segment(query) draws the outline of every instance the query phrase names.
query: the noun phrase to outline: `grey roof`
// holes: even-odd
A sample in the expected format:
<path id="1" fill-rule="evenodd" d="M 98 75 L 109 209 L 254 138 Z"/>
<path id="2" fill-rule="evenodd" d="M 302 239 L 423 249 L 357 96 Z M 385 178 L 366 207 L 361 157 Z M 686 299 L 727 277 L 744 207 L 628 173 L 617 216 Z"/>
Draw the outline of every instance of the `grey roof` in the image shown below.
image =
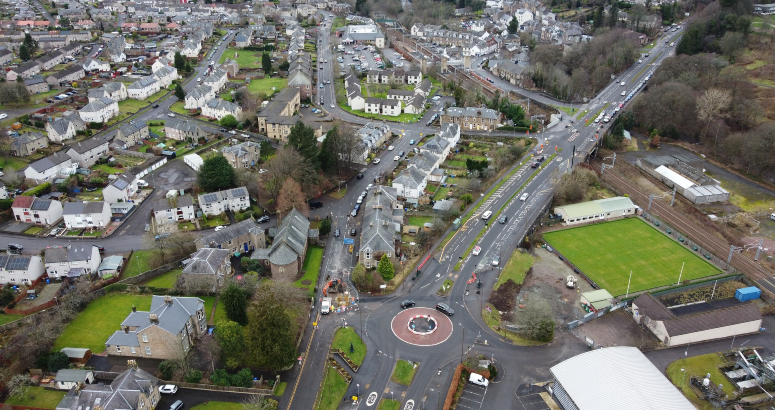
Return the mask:
<path id="1" fill-rule="evenodd" d="M 193 88 L 186 96 L 186 98 L 190 97 L 193 98 L 197 98 L 195 99 L 201 98 L 207 95 L 212 91 L 211 87 L 205 84 L 200 84 Z"/>
<path id="2" fill-rule="evenodd" d="M 197 133 L 199 129 L 199 125 L 195 121 L 184 119 L 173 118 L 169 119 L 165 122 L 165 128 L 167 127 L 178 130 L 190 133 Z"/>
<path id="3" fill-rule="evenodd" d="M 88 153 L 87 152 L 102 145 L 107 145 L 108 141 L 101 137 L 93 137 L 86 140 L 81 141 L 70 146 L 70 148 L 80 154 Z"/>
<path id="4" fill-rule="evenodd" d="M 65 202 L 63 209 L 63 215 L 70 215 L 87 214 L 102 213 L 105 207 L 105 202 L 99 201 L 93 202 Z"/>
<path id="5" fill-rule="evenodd" d="M 165 296 L 161 296 L 153 295 L 150 312 L 131 312 L 121 324 L 121 326 L 136 327 L 136 330 L 127 332 L 124 330 L 117 331 L 107 340 L 106 345 L 130 346 L 139 346 L 138 338 L 138 334 L 151 326 L 156 326 L 174 335 L 176 335 L 182 331 L 186 324 L 192 316 L 196 317 L 196 311 L 204 309 L 204 301 L 195 297 L 171 297 L 171 304 L 165 303 Z M 157 315 L 158 321 L 158 325 L 151 322 L 150 317 L 151 313 Z"/>
<path id="6" fill-rule="evenodd" d="M 243 187 L 236 188 L 220 191 L 213 193 L 203 194 L 198 196 L 200 206 L 210 203 L 214 203 L 231 198 L 245 197 L 248 196 L 247 188 Z"/>
<path id="7" fill-rule="evenodd" d="M 154 212 L 165 211 L 169 209 L 174 209 L 187 207 L 193 205 L 193 199 L 191 195 L 185 195 L 183 196 L 178 196 L 174 198 L 160 198 L 156 200 L 152 203 L 152 208 Z"/>
<path id="8" fill-rule="evenodd" d="M 207 247 L 216 247 L 248 233 L 262 233 L 263 230 L 253 218 L 248 218 L 248 219 L 226 227 L 218 232 L 214 232 L 196 240 Z"/>
<path id="9" fill-rule="evenodd" d="M 91 350 L 87 348 L 71 348 L 67 347 L 61 349 L 60 352 L 64 353 L 70 358 L 83 358 L 87 355 L 85 354 Z"/>
<path id="10" fill-rule="evenodd" d="M 427 150 L 432 151 L 438 154 L 442 153 L 450 144 L 446 139 L 436 135 L 430 140 L 424 143 L 424 145 L 419 149 L 423 150 Z"/>
<path id="11" fill-rule="evenodd" d="M 11 149 L 18 150 L 25 145 L 38 140 L 46 138 L 46 137 L 43 133 L 32 131 L 34 132 L 26 132 L 22 134 L 11 142 Z"/>
<path id="12" fill-rule="evenodd" d="M 467 107 L 463 108 L 459 107 L 451 107 L 447 109 L 447 115 L 454 117 L 459 117 L 463 116 L 468 117 L 478 117 L 490 119 L 499 119 L 500 115 L 496 110 L 485 108 Z"/>
<path id="13" fill-rule="evenodd" d="M 120 135 L 124 137 L 131 135 L 142 130 L 147 127 L 147 123 L 144 121 L 129 121 L 121 124 L 118 130 Z"/>
<path id="14" fill-rule="evenodd" d="M 83 107 L 80 111 L 85 112 L 98 112 L 102 110 L 109 105 L 110 105 L 116 102 L 109 98 L 105 97 L 101 97 L 100 99 L 91 102 Z"/>
<path id="15" fill-rule="evenodd" d="M 42 83 L 46 83 L 45 79 L 41 77 L 34 77 L 30 78 L 24 79 L 24 85 L 29 86 Z"/>
<path id="16" fill-rule="evenodd" d="M 364 216 L 363 228 L 361 238 L 361 251 L 382 252 L 395 252 L 394 238 L 395 232 L 395 224 L 391 220 L 391 214 L 384 209 L 375 209 L 373 213 Z"/>
<path id="17" fill-rule="evenodd" d="M 54 263 L 82 261 L 87 261 L 91 260 L 93 245 L 71 245 L 68 247 L 58 247 L 45 249 L 45 264 Z"/>
<path id="18" fill-rule="evenodd" d="M 86 379 L 89 374 L 94 372 L 89 370 L 67 369 L 59 369 L 55 377 L 55 381 L 60 382 L 70 382 L 83 383 Z"/>
<path id="19" fill-rule="evenodd" d="M 187 274 L 209 274 L 213 275 L 217 274 L 221 266 L 229 262 L 230 255 L 230 251 L 226 249 L 206 248 L 201 248 L 191 255 L 191 262 L 183 269 L 182 273 Z"/>
<path id="20" fill-rule="evenodd" d="M 71 122 L 67 118 L 61 117 L 63 118 L 58 118 L 53 121 L 49 123 L 50 127 L 58 134 L 61 135 L 66 134 L 68 129 Z M 91 93 L 92 90 L 88 91 Z"/>
<path id="21" fill-rule="evenodd" d="M 4 268 L 7 270 L 26 270 L 28 267 L 31 260 L 31 256 L 22 256 L 2 255 L 0 258 L 0 267 Z"/>
<path id="22" fill-rule="evenodd" d="M 140 393 L 150 394 L 159 383 L 158 379 L 145 371 L 140 369 L 130 368 L 122 373 L 108 385 L 98 384 L 86 384 L 79 391 L 71 390 L 56 407 L 57 410 L 73 410 L 100 407 L 105 410 L 138 409 L 139 405 Z"/>
<path id="23" fill-rule="evenodd" d="M 411 90 L 393 89 L 389 89 L 387 93 L 388 96 L 392 95 L 409 97 L 414 96 L 415 92 Z"/>
<path id="24" fill-rule="evenodd" d="M 393 183 L 398 183 L 408 188 L 415 188 L 419 187 L 421 183 L 425 180 L 426 174 L 416 168 L 416 167 L 410 166 L 409 167 L 400 172 L 398 176 L 393 180 Z"/>
<path id="25" fill-rule="evenodd" d="M 31 61 L 31 62 L 24 64 L 21 65 L 11 70 L 19 74 L 22 74 L 38 67 L 38 63 L 35 61 Z"/>
<path id="26" fill-rule="evenodd" d="M 126 88 L 129 90 L 140 89 L 144 89 L 151 86 L 159 81 L 155 77 L 149 76 L 136 81 Z"/>
<path id="27" fill-rule="evenodd" d="M 130 172 L 126 171 L 120 175 L 109 184 L 109 186 L 112 186 L 120 190 L 124 189 L 128 186 L 132 184 L 136 177 Z"/>
<path id="28" fill-rule="evenodd" d="M 223 110 L 228 112 L 235 113 L 241 109 L 239 105 L 219 98 L 213 98 L 205 104 L 211 109 L 219 110 Z"/>
<path id="29" fill-rule="evenodd" d="M 239 158 L 240 157 L 248 155 L 251 153 L 250 148 L 260 148 L 260 144 L 250 141 L 248 141 L 243 143 L 223 148 L 222 152 L 225 154 L 228 153 L 233 155 Z"/>
<path id="30" fill-rule="evenodd" d="M 123 262 L 123 257 L 120 255 L 112 255 L 103 259 L 101 263 L 98 268 L 98 271 L 113 270 L 118 270 Z"/>
<path id="31" fill-rule="evenodd" d="M 269 259 L 272 264 L 279 265 L 287 265 L 303 255 L 308 237 L 310 221 L 294 208 L 286 216 L 279 227 L 278 231 L 274 238 L 269 253 Z"/>
<path id="32" fill-rule="evenodd" d="M 69 67 L 63 70 L 53 74 L 50 77 L 57 79 L 62 79 L 72 74 L 81 72 L 81 78 L 85 75 L 83 67 L 77 64 Z"/>
<path id="33" fill-rule="evenodd" d="M 105 82 L 101 88 L 104 88 L 107 92 L 112 94 L 113 93 L 119 90 L 123 87 L 125 87 L 123 83 L 119 82 Z"/>

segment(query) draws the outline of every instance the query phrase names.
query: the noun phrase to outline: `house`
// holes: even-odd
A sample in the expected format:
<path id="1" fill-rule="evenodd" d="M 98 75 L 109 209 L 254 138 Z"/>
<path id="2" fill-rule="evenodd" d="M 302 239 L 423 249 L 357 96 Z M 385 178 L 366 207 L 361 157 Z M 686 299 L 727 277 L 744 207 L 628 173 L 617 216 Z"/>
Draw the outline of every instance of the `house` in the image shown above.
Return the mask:
<path id="1" fill-rule="evenodd" d="M 12 69 L 6 73 L 6 80 L 10 82 L 17 81 L 17 78 L 20 77 L 24 79 L 29 78 L 40 73 L 41 69 L 39 65 L 36 61 L 31 61 Z"/>
<path id="2" fill-rule="evenodd" d="M 59 176 L 68 176 L 73 174 L 77 168 L 77 164 L 73 162 L 70 156 L 60 151 L 40 160 L 34 162 L 24 169 L 24 175 L 26 179 L 34 180 L 37 185 L 46 181 L 52 181 Z"/>
<path id="3" fill-rule="evenodd" d="M 70 363 L 76 363 L 85 365 L 92 356 L 92 352 L 87 348 L 62 348 L 59 352 L 64 353 L 68 356 Z"/>
<path id="4" fill-rule="evenodd" d="M 180 52 L 184 57 L 191 58 L 197 58 L 201 49 L 201 45 L 199 42 L 191 41 L 183 41 L 183 47 Z"/>
<path id="5" fill-rule="evenodd" d="M 268 137 L 286 142 L 291 126 L 295 124 L 300 118 L 294 115 L 300 108 L 300 89 L 289 87 L 279 93 L 257 116 L 257 121 L 259 132 L 267 135 Z"/>
<path id="6" fill-rule="evenodd" d="M 117 410 L 127 408 L 145 410 L 154 410 L 160 401 L 159 382 L 157 378 L 136 366 L 132 365 L 112 381 L 109 385 L 97 384 L 87 384 L 78 389 L 71 389 L 56 407 L 56 410 L 69 410 L 88 409 Z"/>
<path id="7" fill-rule="evenodd" d="M 13 59 L 13 52 L 7 49 L 2 49 L 4 50 L 0 50 L 0 65 L 5 65 L 10 64 Z"/>
<path id="8" fill-rule="evenodd" d="M 443 123 L 443 121 L 440 125 L 440 132 L 438 135 L 447 140 L 452 146 L 456 145 L 460 138 L 460 127 L 458 124 L 448 123 Z"/>
<path id="9" fill-rule="evenodd" d="M 665 346 L 674 346 L 691 344 L 749 334 L 759 333 L 762 323 L 762 316 L 757 306 L 750 302 L 741 302 L 734 298 L 708 302 L 701 305 L 667 307 L 664 303 L 650 293 L 644 293 L 636 298 L 632 303 L 633 319 L 639 324 L 643 325 Z"/>
<path id="10" fill-rule="evenodd" d="M 47 122 L 45 127 L 50 141 L 60 143 L 66 140 L 75 137 L 76 133 L 75 125 L 72 121 L 65 117 L 54 119 L 56 120 Z"/>
<path id="11" fill-rule="evenodd" d="M 103 229 L 109 225 L 111 218 L 110 205 L 102 201 L 87 202 L 65 202 L 63 210 L 63 216 L 66 228 L 77 230 L 88 228 Z"/>
<path id="12" fill-rule="evenodd" d="M 98 60 L 90 58 L 86 58 L 82 64 L 84 70 L 89 72 L 96 71 L 103 72 L 107 72 L 111 70 L 110 65 L 108 62 Z"/>
<path id="13" fill-rule="evenodd" d="M 18 255 L 2 254 L 0 257 L 0 285 L 7 286 L 12 286 L 31 285 L 33 281 L 39 279 L 45 272 L 43 261 L 39 255 Z"/>
<path id="14" fill-rule="evenodd" d="M 188 352 L 198 338 L 206 333 L 207 323 L 204 301 L 196 297 L 178 297 L 153 295 L 150 311 L 146 312 L 138 311 L 133 307 L 132 311 L 121 324 L 121 330 L 117 330 L 106 342 L 106 348 L 107 354 L 112 356 L 141 357 L 159 359 L 171 359 L 175 360 Z"/>
<path id="15" fill-rule="evenodd" d="M 65 55 L 58 51 L 53 51 L 55 52 L 48 53 L 34 61 L 36 61 L 40 67 L 41 71 L 47 71 L 60 64 L 65 61 Z"/>
<path id="16" fill-rule="evenodd" d="M 406 79 L 405 83 L 408 84 L 420 84 L 423 80 L 422 76 L 422 72 L 418 70 L 412 70 L 410 71 L 406 71 L 405 73 Z"/>
<path id="17" fill-rule="evenodd" d="M 239 71 L 239 66 L 237 61 L 229 59 L 227 59 L 218 67 L 226 72 L 228 77 L 231 78 L 236 77 Z"/>
<path id="18" fill-rule="evenodd" d="M 85 74 L 84 70 L 82 66 L 77 64 L 75 64 L 67 68 L 51 75 L 46 78 L 46 82 L 51 85 L 60 85 L 64 83 L 72 83 L 84 78 Z"/>
<path id="19" fill-rule="evenodd" d="M 398 200 L 397 188 L 378 186 L 370 190 L 365 199 L 363 223 L 361 234 L 361 244 L 358 255 L 360 263 L 364 264 L 367 268 L 376 267 L 383 254 L 392 260 L 396 264 L 396 235 L 401 233 L 401 221 L 403 217 L 403 210 Z"/>
<path id="20" fill-rule="evenodd" d="M 520 85 L 525 75 L 526 67 L 515 63 L 510 60 L 503 60 L 499 62 L 494 62 L 490 65 L 492 73 L 502 79 L 506 80 L 515 85 Z"/>
<path id="21" fill-rule="evenodd" d="M 431 80 L 425 79 L 418 83 L 415 87 L 415 94 L 417 94 L 422 95 L 425 99 L 429 96 L 432 86 Z"/>
<path id="22" fill-rule="evenodd" d="M 426 100 L 424 96 L 420 94 L 415 93 L 414 96 L 407 101 L 403 109 L 405 114 L 413 114 L 420 115 L 424 111 L 425 107 Z"/>
<path id="23" fill-rule="evenodd" d="M 199 108 L 205 105 L 207 101 L 215 97 L 215 93 L 211 87 L 204 84 L 200 84 L 195 87 L 188 92 L 185 97 L 185 103 L 184 108 L 190 110 Z"/>
<path id="24" fill-rule="evenodd" d="M 124 52 L 126 43 L 124 36 L 117 36 L 110 39 L 105 47 L 105 56 L 110 59 L 111 63 L 120 63 L 126 61 L 126 56 Z"/>
<path id="25" fill-rule="evenodd" d="M 365 106 L 365 99 L 361 91 L 360 81 L 357 76 L 351 73 L 345 77 L 345 92 L 347 96 L 348 101 L 348 105 L 354 110 L 364 110 Z"/>
<path id="26" fill-rule="evenodd" d="M 365 99 L 365 106 L 364 111 L 368 113 L 381 114 L 381 105 L 383 100 L 379 98 L 373 97 L 369 97 Z"/>
<path id="27" fill-rule="evenodd" d="M 154 201 L 152 205 L 152 214 L 157 224 L 175 223 L 181 221 L 189 221 L 195 218 L 193 199 L 190 195 L 186 195 L 169 198 L 161 198 Z"/>
<path id="28" fill-rule="evenodd" d="M 130 172 L 126 171 L 108 184 L 103 190 L 103 199 L 111 205 L 117 202 L 129 202 L 131 198 L 137 190 L 137 177 Z"/>
<path id="29" fill-rule="evenodd" d="M 561 403 L 563 409 L 587 410 L 616 409 L 644 410 L 651 409 L 692 410 L 696 408 L 665 375 L 662 370 L 658 368 L 636 347 L 619 346 L 591 350 L 569 358 L 549 368 L 553 378 L 551 394 L 556 403 Z"/>
<path id="30" fill-rule="evenodd" d="M 436 135 L 424 143 L 418 150 L 422 153 L 432 153 L 439 157 L 443 160 L 446 159 L 450 152 L 452 145 L 444 138 L 438 135 Z"/>
<path id="31" fill-rule="evenodd" d="M 202 108 L 202 115 L 220 120 L 226 116 L 231 115 L 239 121 L 243 121 L 244 117 L 242 109 L 238 104 L 217 98 L 213 98 L 206 103 Z"/>
<path id="32" fill-rule="evenodd" d="M 165 121 L 165 134 L 167 138 L 183 141 L 197 142 L 201 139 L 206 138 L 207 134 L 199 125 L 195 120 L 172 118 Z"/>
<path id="33" fill-rule="evenodd" d="M 225 227 L 221 230 L 195 240 L 196 249 L 207 248 L 215 248 L 228 250 L 231 254 L 240 253 L 247 253 L 266 246 L 265 231 L 252 217 L 245 220 Z"/>
<path id="34" fill-rule="evenodd" d="M 12 140 L 10 146 L 11 155 L 19 157 L 25 157 L 33 154 L 39 149 L 48 147 L 48 140 L 45 135 L 39 132 L 25 132 L 18 137 Z"/>
<path id="35" fill-rule="evenodd" d="M 149 137 L 150 134 L 148 124 L 144 121 L 128 121 L 119 126 L 114 143 L 118 143 L 124 149 L 140 144 L 143 139 Z"/>
<path id="36" fill-rule="evenodd" d="M 389 116 L 397 116 L 401 114 L 402 108 L 402 104 L 400 100 L 394 100 L 384 99 L 381 103 L 381 111 L 382 115 Z"/>
<path id="37" fill-rule="evenodd" d="M 153 72 L 153 76 L 157 79 L 161 88 L 166 88 L 179 78 L 177 70 L 175 67 L 165 66 L 158 69 Z"/>
<path id="38" fill-rule="evenodd" d="M 127 89 L 128 97 L 133 99 L 144 100 L 156 93 L 160 91 L 160 83 L 155 77 L 145 77 L 131 84 Z"/>
<path id="39" fill-rule="evenodd" d="M 310 221 L 294 208 L 284 217 L 273 239 L 271 247 L 267 249 L 258 249 L 252 254 L 251 259 L 259 260 L 267 271 L 271 271 L 273 280 L 288 282 L 295 280 L 303 265 L 306 254 L 309 237 L 317 235 L 317 230 L 310 228 Z"/>
<path id="40" fill-rule="evenodd" d="M 238 31 L 234 38 L 233 42 L 237 48 L 243 48 L 251 45 L 252 41 L 252 30 L 242 30 Z"/>
<path id="41" fill-rule="evenodd" d="M 397 195 L 406 198 L 406 202 L 416 204 L 419 202 L 419 198 L 423 195 L 424 190 L 428 182 L 426 174 L 413 166 L 409 166 L 398 174 L 398 175 L 392 182 L 392 187 L 397 188 Z"/>
<path id="42" fill-rule="evenodd" d="M 73 22 L 73 27 L 77 29 L 82 29 L 87 30 L 92 29 L 96 26 L 95 25 L 94 21 L 90 20 L 79 20 L 78 22 L 74 23 Z M 92 13 L 92 17 L 96 19 L 99 17 L 95 17 L 93 11 Z M 108 10 L 108 15 L 109 17 L 110 13 Z"/>
<path id="43" fill-rule="evenodd" d="M 128 97 L 126 86 L 120 82 L 105 82 L 102 87 L 89 90 L 88 97 L 90 102 L 103 98 L 108 98 L 118 102 L 126 100 Z"/>
<path id="44" fill-rule="evenodd" d="M 354 44 L 372 44 L 378 48 L 385 48 L 385 37 L 376 24 L 365 24 L 363 25 L 347 25 L 337 29 L 336 34 L 341 39 L 341 43 L 345 45 Z"/>
<path id="45" fill-rule="evenodd" d="M 303 53 L 299 53 L 291 58 L 288 75 L 288 87 L 296 88 L 300 90 L 300 99 L 306 99 L 312 97 L 312 90 L 313 86 L 310 62 L 307 55 Z"/>
<path id="46" fill-rule="evenodd" d="M 169 53 L 167 55 L 160 57 L 153 63 L 151 68 L 154 73 L 163 67 L 172 67 L 173 61 L 172 56 L 171 58 Z"/>
<path id="47" fill-rule="evenodd" d="M 611 220 L 622 218 L 639 213 L 639 207 L 632 202 L 630 198 L 626 197 L 615 197 L 555 207 L 554 213 L 560 215 L 565 225 L 572 225 L 596 221 Z"/>
<path id="48" fill-rule="evenodd" d="M 231 254 L 228 249 L 201 248 L 191 255 L 190 260 L 183 270 L 181 275 L 181 279 L 185 288 L 190 292 L 198 291 L 215 292 L 222 283 L 222 279 L 226 276 L 231 274 L 231 265 L 230 260 Z"/>
<path id="49" fill-rule="evenodd" d="M 391 89 L 387 91 L 387 99 L 392 100 L 398 100 L 407 102 L 415 96 L 415 92 L 413 90 Z"/>
<path id="50" fill-rule="evenodd" d="M 363 162 L 367 159 L 368 153 L 373 152 L 386 143 L 391 138 L 392 134 L 389 126 L 385 123 L 369 122 L 355 132 L 360 140 L 360 144 L 363 148 L 362 155 L 359 159 Z"/>
<path id="51" fill-rule="evenodd" d="M 199 205 L 204 214 L 208 216 L 221 215 L 225 210 L 230 210 L 234 212 L 238 211 L 242 211 L 250 207 L 249 196 L 246 187 L 237 188 L 199 195 L 198 198 Z"/>
<path id="52" fill-rule="evenodd" d="M 461 108 L 459 107 L 450 107 L 443 112 L 441 116 L 441 122 L 458 124 L 462 129 L 469 130 L 477 130 L 494 131 L 501 123 L 501 116 L 499 112 L 493 109 L 470 107 Z"/>
<path id="53" fill-rule="evenodd" d="M 69 369 L 61 369 L 57 371 L 54 381 L 56 384 L 56 388 L 60 390 L 69 390 L 82 384 L 90 384 L 94 383 L 94 374 L 92 370 Z"/>
<path id="54" fill-rule="evenodd" d="M 72 144 L 66 152 L 71 158 L 79 164 L 80 168 L 88 168 L 95 164 L 101 155 L 108 153 L 108 145 L 109 141 L 103 137 L 93 137 L 88 139 Z"/>
<path id="55" fill-rule="evenodd" d="M 216 68 L 209 75 L 204 78 L 203 83 L 204 85 L 209 86 L 214 94 L 219 94 L 228 81 L 228 76 L 226 71 L 220 68 Z"/>
<path id="56" fill-rule="evenodd" d="M 118 104 L 116 101 L 106 97 L 102 97 L 93 101 L 92 101 L 78 111 L 80 118 L 85 122 L 104 123 L 108 121 L 119 114 L 119 109 Z"/>
<path id="57" fill-rule="evenodd" d="M 232 167 L 236 169 L 253 167 L 260 161 L 260 144 L 250 141 L 223 148 L 222 153 Z"/>
<path id="58" fill-rule="evenodd" d="M 43 93 L 49 91 L 50 88 L 47 82 L 42 78 L 38 77 L 29 78 L 24 80 L 25 86 L 30 93 L 34 95 L 35 94 Z"/>
<path id="59" fill-rule="evenodd" d="M 78 277 L 82 275 L 89 275 L 96 272 L 101 262 L 101 259 L 98 247 L 93 245 L 69 245 L 65 247 L 50 247 L 45 250 L 44 263 L 48 276 L 53 279 L 58 279 L 66 277 Z"/>

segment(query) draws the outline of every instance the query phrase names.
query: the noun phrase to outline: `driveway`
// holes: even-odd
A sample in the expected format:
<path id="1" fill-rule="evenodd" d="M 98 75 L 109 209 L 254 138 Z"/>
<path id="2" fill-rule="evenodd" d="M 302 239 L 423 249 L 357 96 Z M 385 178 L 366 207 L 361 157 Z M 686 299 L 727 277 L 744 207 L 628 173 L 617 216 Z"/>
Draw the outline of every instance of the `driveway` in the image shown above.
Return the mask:
<path id="1" fill-rule="evenodd" d="M 197 405 L 213 401 L 241 403 L 245 401 L 249 396 L 249 394 L 230 392 L 226 392 L 183 388 L 179 388 L 176 394 L 172 395 L 162 395 L 159 403 L 156 409 L 163 410 L 169 409 L 174 402 L 180 399 L 184 404 L 183 409 L 189 409 Z"/>

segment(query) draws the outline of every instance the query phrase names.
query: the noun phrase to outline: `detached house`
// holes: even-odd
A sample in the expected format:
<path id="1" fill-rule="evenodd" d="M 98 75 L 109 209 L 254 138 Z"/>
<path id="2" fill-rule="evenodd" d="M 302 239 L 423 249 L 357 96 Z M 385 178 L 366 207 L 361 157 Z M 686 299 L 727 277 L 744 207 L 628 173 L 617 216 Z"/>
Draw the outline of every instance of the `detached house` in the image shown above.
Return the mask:
<path id="1" fill-rule="evenodd" d="M 202 115 L 220 120 L 228 115 L 234 116 L 238 121 L 242 121 L 244 117 L 242 109 L 238 104 L 217 98 L 213 98 L 202 107 Z"/>
<path id="2" fill-rule="evenodd" d="M 85 122 L 105 123 L 119 114 L 119 110 L 118 103 L 114 100 L 104 97 L 102 97 L 97 100 L 91 102 L 78 111 L 80 118 Z"/>
<path id="3" fill-rule="evenodd" d="M 83 275 L 89 275 L 96 273 L 101 261 L 98 247 L 93 245 L 69 245 L 65 247 L 52 247 L 45 250 L 44 260 L 46 271 L 49 277 L 55 279 L 67 277 L 79 277 Z"/>
<path id="4" fill-rule="evenodd" d="M 39 149 L 48 147 L 48 140 L 45 135 L 39 132 L 26 132 L 11 141 L 10 147 L 11 155 L 19 157 L 25 157 L 33 154 Z"/>
<path id="5" fill-rule="evenodd" d="M 23 196 L 19 196 L 14 201 L 12 205 L 12 210 L 16 221 L 28 223 L 32 223 L 38 225 L 50 225 L 59 221 L 62 217 L 62 203 L 56 200 L 38 198 Z"/>
<path id="6" fill-rule="evenodd" d="M 109 62 L 106 62 L 90 58 L 87 58 L 82 64 L 84 70 L 89 72 L 93 71 L 106 72 L 111 70 Z"/>
<path id="7" fill-rule="evenodd" d="M 61 143 L 65 140 L 75 137 L 77 131 L 74 123 L 66 117 L 58 118 L 53 121 L 46 122 L 46 129 L 49 139 L 53 142 Z"/>
<path id="8" fill-rule="evenodd" d="M 199 205 L 205 215 L 210 216 L 219 215 L 227 210 L 235 211 L 242 211 L 250 207 L 248 191 L 245 187 L 240 187 L 232 189 L 199 195 L 198 198 Z"/>
<path id="9" fill-rule="evenodd" d="M 153 202 L 152 207 L 152 214 L 157 224 L 175 223 L 182 221 L 189 221 L 195 218 L 193 199 L 189 194 L 184 196 L 178 196 L 171 198 L 161 198 Z"/>
<path id="10" fill-rule="evenodd" d="M 66 152 L 73 160 L 77 162 L 80 168 L 88 168 L 95 164 L 101 155 L 103 155 L 108 152 L 108 140 L 102 137 L 93 137 L 73 144 Z"/>
<path id="11" fill-rule="evenodd" d="M 73 162 L 71 157 L 65 153 L 61 152 L 57 152 L 47 157 L 34 162 L 24 169 L 24 175 L 26 179 L 34 180 L 37 185 L 47 181 L 52 182 L 57 176 L 68 176 L 74 173 L 78 166 Z"/>
<path id="12" fill-rule="evenodd" d="M 105 55 L 109 58 L 111 62 L 116 63 L 120 63 L 126 61 L 126 56 L 124 52 L 125 46 L 126 45 L 125 40 L 123 36 L 117 36 L 109 40 L 105 48 Z"/>
<path id="13" fill-rule="evenodd" d="M 317 237 L 317 229 L 310 229 L 310 221 L 294 208 L 284 217 L 274 237 L 271 248 L 258 249 L 252 254 L 251 259 L 259 260 L 267 270 L 271 271 L 273 280 L 288 282 L 293 281 L 300 271 L 305 259 L 309 237 Z"/>
<path id="14" fill-rule="evenodd" d="M 224 249 L 228 251 L 232 254 L 237 253 L 247 253 L 261 248 L 265 248 L 265 231 L 252 217 L 248 219 L 226 227 L 220 231 L 212 233 L 206 236 L 196 239 L 195 242 L 197 249 L 206 248 L 213 248 Z"/>
<path id="15" fill-rule="evenodd" d="M 156 78 L 150 77 L 146 77 L 131 84 L 127 89 L 128 97 L 134 99 L 140 100 L 144 100 L 156 93 L 160 90 L 160 82 Z"/>
<path id="16" fill-rule="evenodd" d="M 225 249 L 201 248 L 191 255 L 190 261 L 184 268 L 181 275 L 185 288 L 191 292 L 200 291 L 206 291 L 215 292 L 221 284 L 224 277 L 231 274 L 231 265 L 230 261 L 231 253 Z"/>
<path id="17" fill-rule="evenodd" d="M 137 190 L 137 177 L 130 172 L 126 171 L 108 184 L 108 186 L 103 189 L 103 199 L 111 205 L 118 202 L 129 202 L 131 198 Z"/>
<path id="18" fill-rule="evenodd" d="M 159 380 L 150 374 L 134 366 L 123 372 L 107 386 L 102 384 L 86 384 L 77 389 L 73 389 L 68 392 L 57 406 L 56 410 L 100 409 L 107 410 L 116 410 L 122 408 L 145 410 L 154 410 L 160 401 Z"/>
<path id="19" fill-rule="evenodd" d="M 0 257 L 0 285 L 7 286 L 14 286 L 29 285 L 34 281 L 41 277 L 45 272 L 45 270 L 42 259 L 39 255 L 14 255 L 2 254 Z"/>
<path id="20" fill-rule="evenodd" d="M 232 167 L 236 169 L 254 167 L 260 159 L 260 144 L 250 141 L 223 148 L 222 153 Z"/>
<path id="21" fill-rule="evenodd" d="M 63 214 L 65 225 L 68 229 L 82 229 L 89 228 L 102 229 L 107 227 L 111 219 L 110 205 L 102 201 L 94 202 L 66 202 L 63 209 Z"/>
<path id="22" fill-rule="evenodd" d="M 164 128 L 166 137 L 169 138 L 181 141 L 190 141 L 197 142 L 202 138 L 206 138 L 207 134 L 199 125 L 195 120 L 172 118 L 165 121 L 165 128 Z"/>
<path id="23" fill-rule="evenodd" d="M 176 360 L 187 353 L 199 337 L 205 335 L 207 328 L 207 322 L 204 301 L 196 297 L 179 297 L 154 295 L 152 299 L 151 308 L 148 312 L 138 311 L 134 308 L 121 324 L 121 330 L 117 330 L 106 342 L 107 355 L 118 356 Z"/>

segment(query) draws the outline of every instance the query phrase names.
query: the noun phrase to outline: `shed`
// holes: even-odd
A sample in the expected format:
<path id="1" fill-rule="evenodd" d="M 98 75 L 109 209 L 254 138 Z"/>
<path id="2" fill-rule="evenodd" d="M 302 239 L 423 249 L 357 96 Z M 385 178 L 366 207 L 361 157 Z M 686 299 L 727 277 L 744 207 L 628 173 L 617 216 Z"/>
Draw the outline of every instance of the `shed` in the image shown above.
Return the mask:
<path id="1" fill-rule="evenodd" d="M 84 364 L 92 357 L 92 352 L 87 348 L 63 348 L 59 351 L 66 354 L 71 362 Z"/>
<path id="2" fill-rule="evenodd" d="M 86 383 L 90 384 L 94 382 L 94 373 L 90 370 L 64 369 L 60 369 L 57 373 L 55 379 L 57 389 L 64 390 L 69 390 L 81 383 Z"/>
<path id="3" fill-rule="evenodd" d="M 635 214 L 639 208 L 627 197 L 614 197 L 609 198 L 555 207 L 555 214 L 559 214 L 567 225 L 573 225 L 587 222 L 609 220 Z"/>
<path id="4" fill-rule="evenodd" d="M 98 273 L 100 277 L 104 278 L 108 278 L 113 276 L 117 276 L 120 272 L 124 262 L 123 257 L 119 255 L 112 255 L 103 259 L 101 263 L 98 268 Z"/>
<path id="5" fill-rule="evenodd" d="M 446 211 L 452 208 L 454 204 L 454 201 L 450 200 L 443 199 L 436 201 L 436 202 L 433 207 L 434 214 L 435 213 Z"/>
<path id="6" fill-rule="evenodd" d="M 184 162 L 192 168 L 193 170 L 198 172 L 200 168 L 203 164 L 203 159 L 197 154 L 191 154 L 184 156 Z"/>
<path id="7" fill-rule="evenodd" d="M 614 298 L 608 291 L 604 289 L 592 291 L 582 293 L 580 300 L 582 305 L 586 305 L 592 311 L 596 311 L 604 309 L 610 306 Z"/>

